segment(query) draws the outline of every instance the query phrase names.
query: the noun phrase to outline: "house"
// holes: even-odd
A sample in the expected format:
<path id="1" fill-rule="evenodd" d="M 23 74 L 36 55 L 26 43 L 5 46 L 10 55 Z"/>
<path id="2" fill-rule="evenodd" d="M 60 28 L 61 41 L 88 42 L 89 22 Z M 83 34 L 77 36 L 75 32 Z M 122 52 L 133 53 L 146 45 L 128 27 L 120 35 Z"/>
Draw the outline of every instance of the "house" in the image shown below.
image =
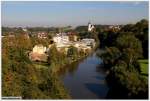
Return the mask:
<path id="1" fill-rule="evenodd" d="M 48 35 L 46 32 L 38 32 L 37 37 L 38 35 L 38 38 L 42 39 L 46 39 Z"/>
<path id="2" fill-rule="evenodd" d="M 32 51 L 34 52 L 32 53 L 44 54 L 46 51 L 46 47 L 45 47 L 41 44 L 37 45 L 35 45 Z"/>
<path id="3" fill-rule="evenodd" d="M 47 48 L 45 47 L 41 44 L 37 45 L 35 45 L 32 51 L 32 52 L 29 53 L 29 56 L 30 60 L 35 61 L 41 61 L 46 62 L 48 57 L 46 53 L 47 52 Z"/>
<path id="4" fill-rule="evenodd" d="M 75 32 L 68 32 L 67 34 L 69 37 L 69 41 L 77 41 L 78 38 Z"/>
<path id="5" fill-rule="evenodd" d="M 94 47 L 96 43 L 95 44 L 95 39 L 87 38 L 83 39 L 80 41 L 86 44 L 86 46 L 89 46 Z"/>
<path id="6" fill-rule="evenodd" d="M 61 33 L 55 34 L 57 35 L 53 37 L 53 40 L 56 45 L 57 50 L 61 52 L 65 51 L 66 54 L 68 49 L 70 46 L 73 46 L 77 48 L 79 50 L 77 51 L 83 50 L 85 53 L 87 49 L 88 51 L 92 49 L 95 45 L 95 41 L 96 40 L 87 38 L 85 39 L 80 40 L 82 41 L 77 41 L 77 37 L 75 33 L 67 32 L 69 33 Z M 71 36 L 71 40 L 70 38 Z"/>
<path id="7" fill-rule="evenodd" d="M 111 25 L 110 27 L 109 25 L 109 30 L 111 30 L 115 32 L 119 31 L 121 29 L 119 25 Z"/>
<path id="8" fill-rule="evenodd" d="M 69 41 L 69 36 L 67 36 L 67 33 L 57 33 L 56 36 L 53 37 L 53 41 L 57 44 L 64 43 L 68 43 Z"/>

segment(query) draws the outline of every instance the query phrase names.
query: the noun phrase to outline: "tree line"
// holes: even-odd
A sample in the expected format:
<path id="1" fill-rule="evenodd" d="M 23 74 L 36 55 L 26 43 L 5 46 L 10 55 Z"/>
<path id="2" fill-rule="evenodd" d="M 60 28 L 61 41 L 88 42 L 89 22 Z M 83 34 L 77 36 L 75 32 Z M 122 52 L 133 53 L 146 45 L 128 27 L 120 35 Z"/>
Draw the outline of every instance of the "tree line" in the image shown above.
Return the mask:
<path id="1" fill-rule="evenodd" d="M 120 31 L 115 32 L 111 30 L 105 31 L 99 33 L 100 44 L 103 45 L 100 47 L 105 49 L 105 52 L 98 55 L 103 59 L 104 63 L 106 69 L 107 68 L 109 72 L 106 79 L 110 88 L 107 98 L 130 98 L 128 99 L 134 98 L 143 98 L 147 99 L 148 97 L 148 79 L 144 77 L 141 73 L 141 68 L 138 62 L 138 59 L 148 59 L 148 21 L 143 19 L 135 24 L 128 24 L 122 27 Z"/>

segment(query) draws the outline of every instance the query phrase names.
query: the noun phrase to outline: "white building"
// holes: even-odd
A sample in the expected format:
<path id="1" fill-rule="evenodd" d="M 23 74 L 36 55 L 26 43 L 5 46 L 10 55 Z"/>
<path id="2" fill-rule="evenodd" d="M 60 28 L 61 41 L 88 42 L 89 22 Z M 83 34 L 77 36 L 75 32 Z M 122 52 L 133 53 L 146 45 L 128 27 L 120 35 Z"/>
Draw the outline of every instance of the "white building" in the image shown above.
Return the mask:
<path id="1" fill-rule="evenodd" d="M 47 33 L 43 32 L 38 32 L 38 38 L 45 39 L 47 38 Z"/>
<path id="2" fill-rule="evenodd" d="M 61 43 L 61 38 L 62 40 L 61 36 L 55 36 L 54 38 L 53 36 L 53 41 L 56 43 Z"/>
<path id="3" fill-rule="evenodd" d="M 110 27 L 109 25 L 109 29 L 113 29 L 120 30 L 121 29 L 119 25 L 111 25 Z"/>
<path id="4" fill-rule="evenodd" d="M 80 41 L 71 41 L 69 40 L 69 36 L 65 33 L 60 33 L 58 34 L 54 37 L 53 38 L 54 43 L 55 42 L 57 50 L 60 51 L 64 50 L 63 49 L 67 50 L 70 46 L 74 46 L 75 47 L 79 50 L 91 50 L 95 45 L 95 40 L 93 39 L 88 39 L 90 38 L 83 39 Z"/>
<path id="5" fill-rule="evenodd" d="M 69 35 L 68 37 L 66 33 L 57 33 L 59 34 L 55 34 L 57 35 L 53 37 L 53 40 L 56 44 L 67 43 L 69 42 Z"/>
<path id="6" fill-rule="evenodd" d="M 37 45 L 35 45 L 32 51 L 34 53 L 41 54 L 45 54 L 46 50 L 46 47 L 45 47 L 41 44 Z"/>
<path id="7" fill-rule="evenodd" d="M 94 25 L 93 25 L 90 23 L 88 23 L 88 31 L 90 32 L 94 29 Z"/>
<path id="8" fill-rule="evenodd" d="M 95 39 L 85 38 L 86 39 L 83 39 L 80 41 L 84 43 L 88 46 L 95 46 Z"/>
<path id="9" fill-rule="evenodd" d="M 29 56 L 30 60 L 35 61 L 40 61 L 47 62 L 48 57 L 46 53 L 44 52 L 48 51 L 46 49 L 46 47 L 45 47 L 41 44 L 37 45 L 35 45 L 32 51 L 32 52 L 29 53 Z"/>

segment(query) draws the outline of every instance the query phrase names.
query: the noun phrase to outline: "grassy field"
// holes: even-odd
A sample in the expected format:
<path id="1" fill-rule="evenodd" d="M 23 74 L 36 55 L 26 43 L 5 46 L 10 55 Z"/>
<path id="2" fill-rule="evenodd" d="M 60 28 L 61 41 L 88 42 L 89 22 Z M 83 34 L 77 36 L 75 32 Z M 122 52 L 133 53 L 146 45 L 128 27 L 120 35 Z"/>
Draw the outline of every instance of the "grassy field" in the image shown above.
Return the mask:
<path id="1" fill-rule="evenodd" d="M 141 74 L 146 75 L 144 76 L 148 76 L 148 60 L 146 59 L 141 60 L 137 61 L 140 63 L 141 70 Z"/>

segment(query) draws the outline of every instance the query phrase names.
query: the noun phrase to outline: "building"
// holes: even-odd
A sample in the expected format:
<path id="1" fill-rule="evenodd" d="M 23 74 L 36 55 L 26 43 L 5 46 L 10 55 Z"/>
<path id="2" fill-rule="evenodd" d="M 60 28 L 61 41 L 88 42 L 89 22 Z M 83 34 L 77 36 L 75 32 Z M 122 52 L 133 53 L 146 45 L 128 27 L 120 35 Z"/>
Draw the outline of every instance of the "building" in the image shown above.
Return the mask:
<path id="1" fill-rule="evenodd" d="M 53 37 L 53 40 L 56 44 L 67 43 L 69 42 L 69 35 L 68 37 L 67 33 L 57 33 L 59 34 L 55 34 L 57 35 Z"/>
<path id="2" fill-rule="evenodd" d="M 109 29 L 115 32 L 119 31 L 121 29 L 119 25 L 112 25 L 108 27 L 110 28 Z"/>
<path id="3" fill-rule="evenodd" d="M 29 56 L 30 60 L 35 61 L 41 61 L 46 62 L 48 57 L 46 53 L 47 52 L 47 48 L 45 47 L 41 44 L 37 45 L 35 45 L 32 51 L 32 52 L 29 53 Z"/>
<path id="4" fill-rule="evenodd" d="M 94 25 L 92 25 L 89 21 L 88 26 L 88 30 L 89 32 L 93 31 L 94 27 L 95 29 Z"/>
<path id="5" fill-rule="evenodd" d="M 87 46 L 87 44 L 83 42 L 79 41 L 77 42 L 75 42 L 73 46 L 77 48 L 79 52 L 80 51 L 82 50 L 84 53 L 90 52 L 88 51 L 91 51 L 92 47 L 91 46 Z"/>
<path id="6" fill-rule="evenodd" d="M 96 43 L 95 40 L 96 39 L 86 38 L 84 39 L 82 39 L 81 42 L 82 42 L 87 46 L 94 47 Z"/>
<path id="7" fill-rule="evenodd" d="M 78 39 L 78 38 L 75 32 L 68 32 L 67 34 L 69 37 L 69 41 L 77 41 Z"/>
<path id="8" fill-rule="evenodd" d="M 38 38 L 43 39 L 47 38 L 48 34 L 45 32 L 38 32 L 38 36 L 37 34 Z"/>
<path id="9" fill-rule="evenodd" d="M 95 41 L 96 40 L 87 38 L 85 39 L 80 40 L 82 41 L 77 41 L 77 37 L 76 34 L 70 32 L 68 33 L 61 33 L 55 34 L 57 35 L 53 37 L 53 40 L 55 44 L 58 51 L 63 52 L 64 49 L 65 53 L 67 53 L 68 48 L 71 46 L 73 46 L 77 48 L 79 50 L 77 51 L 84 50 L 82 51 L 91 50 L 95 45 Z M 71 40 L 70 38 L 71 36 Z"/>
<path id="10" fill-rule="evenodd" d="M 37 45 L 35 45 L 32 51 L 34 52 L 32 53 L 44 54 L 46 51 L 46 47 L 45 47 L 41 44 Z"/>

